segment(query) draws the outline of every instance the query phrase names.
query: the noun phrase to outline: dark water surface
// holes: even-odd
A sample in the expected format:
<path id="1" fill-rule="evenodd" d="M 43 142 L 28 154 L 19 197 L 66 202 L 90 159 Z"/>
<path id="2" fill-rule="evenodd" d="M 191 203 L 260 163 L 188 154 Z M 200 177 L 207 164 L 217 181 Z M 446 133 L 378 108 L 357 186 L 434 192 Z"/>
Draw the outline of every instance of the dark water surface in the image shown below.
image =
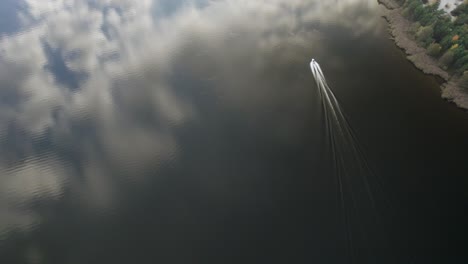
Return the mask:
<path id="1" fill-rule="evenodd" d="M 468 114 L 441 99 L 437 80 L 416 70 L 390 40 L 376 0 L 307 1 L 303 0 L 192 0 L 67 0 L 8 0 L 0 2 L 0 264 L 162 263 L 468 263 L 468 160 Z M 308 64 L 312 56 L 318 60 L 356 133 L 379 180 L 371 179 L 376 208 L 356 209 L 365 196 L 362 188 L 347 187 L 346 208 L 338 206 L 339 189 L 331 171 L 316 86 Z"/>

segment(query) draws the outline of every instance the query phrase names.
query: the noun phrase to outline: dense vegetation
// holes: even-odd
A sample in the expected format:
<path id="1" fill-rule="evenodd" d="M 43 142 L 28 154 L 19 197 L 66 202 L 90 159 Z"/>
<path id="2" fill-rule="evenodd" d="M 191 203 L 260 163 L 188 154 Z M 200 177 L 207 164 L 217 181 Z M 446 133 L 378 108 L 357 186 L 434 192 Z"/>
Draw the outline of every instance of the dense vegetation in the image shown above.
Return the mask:
<path id="1" fill-rule="evenodd" d="M 438 9 L 439 2 L 432 4 L 423 3 L 423 0 L 398 0 L 403 6 L 403 16 L 415 22 L 411 29 L 420 45 L 427 49 L 427 53 L 438 60 L 442 68 L 450 71 L 456 74 L 462 75 L 462 85 L 468 89 L 468 17 L 468 0 L 466 0 L 451 12 L 452 17 L 444 11 Z"/>

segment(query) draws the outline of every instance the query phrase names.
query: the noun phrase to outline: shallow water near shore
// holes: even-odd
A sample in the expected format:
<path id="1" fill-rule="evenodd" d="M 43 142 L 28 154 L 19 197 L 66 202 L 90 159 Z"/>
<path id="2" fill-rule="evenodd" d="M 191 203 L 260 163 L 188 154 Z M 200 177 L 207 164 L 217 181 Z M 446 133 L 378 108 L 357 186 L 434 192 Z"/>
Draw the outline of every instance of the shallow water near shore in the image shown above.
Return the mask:
<path id="1" fill-rule="evenodd" d="M 466 251 L 468 190 L 466 151 L 468 144 L 468 114 L 440 98 L 440 82 L 416 69 L 390 39 L 380 5 L 374 0 L 315 1 L 283 0 L 261 1 L 148 0 L 142 1 L 44 1 L 26 0 L 18 4 L 1 3 L 0 8 L 11 14 L 0 30 L 0 263 L 278 263 L 462 263 L 468 260 Z M 351 125 L 377 178 L 371 178 L 372 196 L 368 196 L 357 178 L 350 177 L 342 192 L 334 176 L 316 85 L 309 66 L 311 57 L 317 60 Z M 340 191 L 346 200 L 345 207 L 340 206 Z M 372 197 L 376 207 L 367 206 Z"/>

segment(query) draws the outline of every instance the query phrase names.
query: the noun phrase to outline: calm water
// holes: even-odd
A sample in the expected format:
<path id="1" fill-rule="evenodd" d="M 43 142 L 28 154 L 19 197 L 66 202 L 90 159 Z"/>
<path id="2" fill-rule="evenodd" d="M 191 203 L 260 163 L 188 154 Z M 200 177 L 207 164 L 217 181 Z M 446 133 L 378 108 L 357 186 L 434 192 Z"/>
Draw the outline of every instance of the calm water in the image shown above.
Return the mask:
<path id="1" fill-rule="evenodd" d="M 468 211 L 468 114 L 441 100 L 438 81 L 417 71 L 390 40 L 376 0 L 321 1 L 317 0 L 176 0 L 3 0 L 0 8 L 0 263 L 54 264 L 111 263 L 468 263 Z M 316 87 L 308 63 L 313 56 L 320 62 L 330 85 L 339 99 L 359 139 L 377 178 L 371 180 L 375 208 L 360 206 L 365 197 L 363 189 L 351 184 L 347 186 L 347 208 L 338 207 L 339 188 L 331 170 Z"/>

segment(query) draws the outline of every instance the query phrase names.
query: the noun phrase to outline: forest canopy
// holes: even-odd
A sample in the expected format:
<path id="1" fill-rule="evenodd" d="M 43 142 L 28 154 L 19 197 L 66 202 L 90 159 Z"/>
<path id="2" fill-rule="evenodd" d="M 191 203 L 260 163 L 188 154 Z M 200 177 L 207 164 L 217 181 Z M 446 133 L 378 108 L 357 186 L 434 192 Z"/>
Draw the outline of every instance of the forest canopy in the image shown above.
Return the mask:
<path id="1" fill-rule="evenodd" d="M 450 14 L 444 11 L 439 9 L 440 2 L 438 1 L 432 4 L 425 3 L 421 0 L 399 0 L 403 8 L 403 16 L 414 22 L 413 27 L 415 37 L 419 44 L 427 49 L 427 53 L 433 57 L 439 60 L 440 65 L 443 69 L 452 71 L 457 74 L 462 75 L 468 75 L 468 24 L 468 0 L 466 0 L 458 5 Z"/>

